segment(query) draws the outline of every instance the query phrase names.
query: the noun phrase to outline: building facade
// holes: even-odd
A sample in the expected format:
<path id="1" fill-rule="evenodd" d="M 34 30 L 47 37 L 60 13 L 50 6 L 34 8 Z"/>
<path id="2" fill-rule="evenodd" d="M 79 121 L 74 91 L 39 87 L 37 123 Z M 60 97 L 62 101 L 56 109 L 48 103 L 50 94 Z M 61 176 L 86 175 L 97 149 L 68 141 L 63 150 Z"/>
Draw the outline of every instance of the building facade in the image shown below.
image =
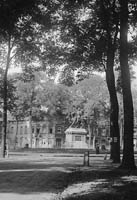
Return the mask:
<path id="1" fill-rule="evenodd" d="M 97 144 L 99 145 L 100 149 L 104 150 L 110 148 L 110 139 L 111 141 L 109 130 L 109 122 L 106 123 L 106 122 L 102 120 L 98 122 L 97 127 L 91 127 L 91 131 L 87 130 L 84 133 L 79 131 L 76 133 L 75 131 L 71 133 L 71 132 L 66 131 L 68 128 L 62 120 L 56 119 L 50 119 L 46 118 L 42 121 L 36 122 L 32 122 L 31 127 L 30 126 L 29 119 L 21 120 L 18 122 L 11 118 L 8 120 L 7 133 L 7 141 L 11 149 L 28 147 L 37 148 L 83 148 L 95 149 Z M 134 148 L 137 149 L 137 120 L 135 120 L 134 125 Z M 122 149 L 123 147 L 123 125 L 121 122 L 120 131 L 120 145 Z M 0 121 L 0 132 L 2 136 L 2 118 Z"/>
<path id="2" fill-rule="evenodd" d="M 43 121 L 35 122 L 33 122 L 30 124 L 28 119 L 22 120 L 18 122 L 17 122 L 14 120 L 9 120 L 8 123 L 7 138 L 10 148 L 22 148 L 26 147 L 39 148 L 63 148 L 65 143 L 65 126 L 63 121 L 52 119 L 54 120 L 48 120 L 46 117 Z"/>
<path id="3" fill-rule="evenodd" d="M 101 150 L 102 149 L 108 149 L 110 146 L 108 138 L 109 138 L 109 125 L 102 122 L 95 128 L 91 131 L 83 129 L 85 130 L 81 132 L 81 131 L 75 128 L 74 127 L 72 132 L 68 131 L 65 131 L 70 127 L 65 124 L 63 120 L 59 119 L 50 119 L 46 118 L 42 121 L 32 122 L 30 126 L 29 119 L 21 120 L 17 122 L 12 118 L 8 120 L 7 137 L 8 145 L 9 143 L 9 148 L 13 149 L 29 147 L 32 148 L 79 148 L 84 149 L 88 148 L 90 149 L 94 149 L 96 148 L 96 144 L 99 144 Z"/>

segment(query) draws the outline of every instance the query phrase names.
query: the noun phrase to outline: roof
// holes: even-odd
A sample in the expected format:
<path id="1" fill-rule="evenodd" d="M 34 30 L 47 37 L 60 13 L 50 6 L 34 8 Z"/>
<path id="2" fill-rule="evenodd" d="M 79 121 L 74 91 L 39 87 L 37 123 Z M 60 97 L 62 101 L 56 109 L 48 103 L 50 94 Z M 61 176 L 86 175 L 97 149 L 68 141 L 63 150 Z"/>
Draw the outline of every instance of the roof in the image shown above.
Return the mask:
<path id="1" fill-rule="evenodd" d="M 70 128 L 66 129 L 65 133 L 77 133 L 86 134 L 87 133 L 86 129 L 82 128 L 76 128 L 68 127 Z"/>

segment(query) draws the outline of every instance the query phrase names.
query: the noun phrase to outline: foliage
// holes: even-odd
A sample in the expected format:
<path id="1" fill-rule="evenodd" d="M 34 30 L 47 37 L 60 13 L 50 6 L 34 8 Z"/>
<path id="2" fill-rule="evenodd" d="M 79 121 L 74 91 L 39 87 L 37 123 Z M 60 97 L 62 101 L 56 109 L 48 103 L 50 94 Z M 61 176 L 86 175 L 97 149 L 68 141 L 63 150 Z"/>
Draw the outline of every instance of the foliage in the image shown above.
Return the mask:
<path id="1" fill-rule="evenodd" d="M 64 66 L 64 67 L 61 71 L 60 73 L 58 82 L 67 86 L 72 86 L 75 82 L 75 76 L 74 71 L 71 67 L 67 66 Z"/>
<path id="2" fill-rule="evenodd" d="M 93 69 L 101 71 L 104 70 L 104 61 L 106 60 L 108 44 L 109 39 L 108 34 L 115 40 L 115 32 L 117 28 L 117 24 L 119 19 L 118 10 L 119 9 L 117 1 L 115 2 L 111 0 L 110 3 L 108 3 L 97 1 L 93 1 L 89 3 L 88 1 L 68 1 L 70 0 L 64 2 L 60 1 L 61 3 L 61 7 L 58 11 L 57 20 L 60 27 L 61 37 L 60 35 L 61 40 L 64 44 L 64 49 L 63 53 L 64 55 L 65 61 L 74 66 L 83 70 L 93 70 Z"/>
<path id="3" fill-rule="evenodd" d="M 32 71 L 30 72 L 32 73 L 24 74 L 26 73 L 21 74 L 21 79 L 20 77 L 16 84 L 16 92 L 15 90 L 16 99 L 15 106 L 12 112 L 20 118 L 22 117 L 26 117 L 30 116 L 30 113 L 33 116 L 37 114 L 38 115 L 40 111 L 40 105 L 39 94 L 40 94 L 39 90 L 40 86 L 40 82 L 42 79 L 41 73 L 39 72 L 40 73 Z"/>
<path id="4" fill-rule="evenodd" d="M 41 105 L 47 108 L 47 112 L 50 116 L 59 115 L 61 116 L 66 115 L 68 106 L 70 105 L 70 101 L 71 101 L 69 89 L 65 86 L 60 84 L 56 84 L 52 81 L 49 81 L 49 82 L 42 84 L 41 104 Z"/>
<path id="5" fill-rule="evenodd" d="M 10 111 L 14 108 L 14 104 L 16 100 L 16 97 L 14 93 L 16 89 L 15 82 L 17 81 L 15 80 L 10 77 L 9 77 L 7 81 L 7 91 L 8 89 L 7 96 L 7 107 L 8 111 Z M 3 105 L 4 87 L 3 89 L 3 75 L 1 75 L 0 82 L 0 102 L 1 100 L 0 104 Z"/>
<path id="6" fill-rule="evenodd" d="M 53 81 L 41 76 L 37 74 L 33 74 L 35 78 L 29 82 L 27 81 L 19 80 L 16 85 L 17 89 L 16 96 L 17 97 L 16 104 L 16 108 L 17 113 L 21 116 L 29 116 L 30 109 L 32 111 L 32 115 L 35 120 L 39 120 L 43 117 L 47 115 L 51 117 L 63 117 L 68 119 L 72 124 L 75 120 L 75 125 L 82 122 L 89 123 L 90 118 L 93 116 L 99 119 L 100 112 L 105 116 L 109 116 L 109 107 L 108 96 L 106 86 L 104 81 L 101 77 L 97 75 L 93 75 L 88 79 L 79 82 L 71 87 L 66 86 L 62 84 L 55 84 Z"/>
<path id="7" fill-rule="evenodd" d="M 72 87 L 71 89 L 72 103 L 70 107 L 69 105 L 68 111 L 69 115 L 72 125 L 77 126 L 81 126 L 86 125 L 83 123 L 91 123 L 90 120 L 92 120 L 94 118 L 99 118 L 100 113 L 102 113 L 104 116 L 107 107 L 108 101 L 108 96 L 106 86 L 104 81 L 101 77 L 96 75 L 92 75 L 89 79 L 84 79 L 86 80 L 81 81 Z"/>
<path id="8" fill-rule="evenodd" d="M 43 27 L 49 29 L 51 22 L 51 18 L 52 2 L 49 3 L 44 1 L 38 0 L 37 1 L 31 0 L 25 2 L 22 0 L 15 0 L 14 2 L 7 0 L 2 0 L 0 3 L 0 39 L 3 43 L 6 48 L 5 65 L 4 69 L 3 90 L 4 91 L 3 96 L 3 127 L 4 127 L 2 136 L 2 154 L 5 158 L 5 149 L 7 129 L 7 93 L 7 83 L 8 71 L 13 60 L 15 64 L 16 63 L 20 63 L 25 65 L 25 66 L 33 62 L 38 65 L 39 61 L 39 53 L 40 55 L 39 39 L 41 35 L 41 31 Z M 45 24 L 43 18 L 48 20 L 49 23 Z"/>

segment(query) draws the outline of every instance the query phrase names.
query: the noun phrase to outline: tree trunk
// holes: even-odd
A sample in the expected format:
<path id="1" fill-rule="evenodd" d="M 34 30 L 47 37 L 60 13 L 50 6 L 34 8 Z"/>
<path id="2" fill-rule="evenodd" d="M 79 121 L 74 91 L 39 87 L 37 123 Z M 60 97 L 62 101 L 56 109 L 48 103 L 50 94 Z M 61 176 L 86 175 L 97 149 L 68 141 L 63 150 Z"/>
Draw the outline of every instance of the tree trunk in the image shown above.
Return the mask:
<path id="1" fill-rule="evenodd" d="M 123 116 L 120 116 L 119 125 L 120 123 L 120 148 L 123 149 L 123 123 L 124 125 L 123 120 Z"/>
<path id="2" fill-rule="evenodd" d="M 134 169 L 135 167 L 134 153 L 133 138 L 134 121 L 133 118 L 133 103 L 131 91 L 130 76 L 130 74 L 128 62 L 128 43 L 127 39 L 128 29 L 128 0 L 120 0 L 120 65 L 121 69 L 122 85 L 123 97 L 124 117 L 124 140 L 123 157 L 122 161 L 121 168 L 130 169 Z"/>
<path id="3" fill-rule="evenodd" d="M 88 125 L 89 138 L 89 142 L 88 147 L 90 150 L 91 146 L 91 136 L 92 132 L 90 122 Z"/>
<path id="4" fill-rule="evenodd" d="M 2 152 L 2 157 L 4 158 L 6 154 L 6 142 L 7 128 L 7 74 L 5 71 L 4 79 L 4 83 L 3 87 L 4 85 L 3 89 L 4 87 L 3 93 L 4 91 L 3 96 L 4 94 L 3 101 L 4 99 L 3 112 L 3 122 L 2 137 L 2 149 L 0 150 L 2 150 L 1 154 Z"/>
<path id="5" fill-rule="evenodd" d="M 17 117 L 16 120 L 16 132 L 15 136 L 14 149 L 16 149 L 17 145 L 17 141 L 18 129 L 18 125 L 19 123 Z"/>
<path id="6" fill-rule="evenodd" d="M 109 92 L 110 98 L 110 137 L 112 138 L 111 147 L 111 159 L 112 159 L 114 163 L 120 163 L 120 134 L 118 121 L 119 111 L 119 107 L 118 102 L 115 85 L 115 80 L 113 68 L 114 66 L 114 55 L 115 53 L 113 45 L 111 41 L 108 41 L 107 61 L 106 74 L 106 80 Z"/>
<path id="7" fill-rule="evenodd" d="M 30 111 L 29 120 L 29 128 L 30 142 L 30 148 L 32 148 L 32 111 Z"/>
<path id="8" fill-rule="evenodd" d="M 3 102 L 4 100 L 3 105 L 3 124 L 2 139 L 2 150 L 1 148 L 2 157 L 4 158 L 6 154 L 6 143 L 7 127 L 7 78 L 8 70 L 10 65 L 10 61 L 11 45 L 10 43 L 11 41 L 9 36 L 8 47 L 7 60 L 5 72 L 4 76 L 3 85 Z"/>

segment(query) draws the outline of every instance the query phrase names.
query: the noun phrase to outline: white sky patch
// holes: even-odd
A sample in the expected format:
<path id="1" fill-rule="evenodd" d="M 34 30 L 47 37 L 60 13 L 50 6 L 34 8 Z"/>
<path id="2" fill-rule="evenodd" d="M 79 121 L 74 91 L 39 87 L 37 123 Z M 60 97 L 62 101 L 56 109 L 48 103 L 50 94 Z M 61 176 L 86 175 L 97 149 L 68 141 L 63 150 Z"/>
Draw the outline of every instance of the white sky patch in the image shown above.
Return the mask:
<path id="1" fill-rule="evenodd" d="M 136 78 L 137 76 L 137 62 L 135 62 L 135 65 L 133 66 L 133 70 L 135 73 Z"/>
<path id="2" fill-rule="evenodd" d="M 59 78 L 62 71 L 65 66 L 66 65 L 61 65 L 59 69 L 59 71 L 57 75 L 56 74 L 55 83 L 56 84 L 60 83 L 59 82 Z"/>
<path id="3" fill-rule="evenodd" d="M 12 65 L 8 72 L 10 74 L 19 73 L 23 72 L 22 71 L 21 67 L 14 67 Z"/>
<path id="4" fill-rule="evenodd" d="M 89 19 L 91 15 L 91 9 L 83 8 L 81 8 L 78 13 L 78 14 L 77 18 L 79 22 L 81 22 L 85 21 Z"/>
<path id="5" fill-rule="evenodd" d="M 137 29 L 133 27 L 130 26 L 128 33 L 128 41 L 132 41 L 135 36 L 136 38 L 137 33 Z"/>
<path id="6" fill-rule="evenodd" d="M 93 72 L 93 74 L 98 75 L 105 79 L 106 73 L 104 72 Z"/>
<path id="7" fill-rule="evenodd" d="M 133 79 L 131 83 L 132 83 L 133 86 L 137 86 L 137 62 L 134 63 L 136 64 L 132 66 L 133 71 L 135 72 L 134 77 L 135 75 L 135 79 Z"/>

